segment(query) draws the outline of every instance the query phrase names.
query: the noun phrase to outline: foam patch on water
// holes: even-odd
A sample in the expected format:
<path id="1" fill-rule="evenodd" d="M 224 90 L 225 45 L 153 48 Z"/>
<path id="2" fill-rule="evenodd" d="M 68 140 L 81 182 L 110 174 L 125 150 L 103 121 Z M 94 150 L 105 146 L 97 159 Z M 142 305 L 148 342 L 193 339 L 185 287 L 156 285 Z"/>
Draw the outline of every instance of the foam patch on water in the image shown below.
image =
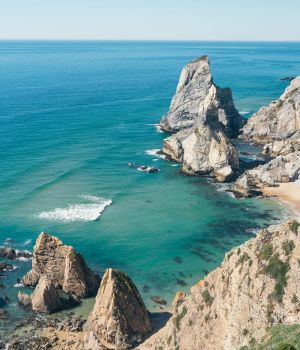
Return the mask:
<path id="1" fill-rule="evenodd" d="M 20 288 L 24 287 L 24 284 L 22 283 L 17 283 L 13 286 L 16 288 Z"/>
<path id="2" fill-rule="evenodd" d="M 240 113 L 239 111 L 240 115 L 246 115 L 251 113 L 248 111 L 240 111 Z"/>
<path id="3" fill-rule="evenodd" d="M 65 208 L 56 208 L 51 211 L 45 211 L 38 214 L 38 218 L 43 220 L 59 222 L 67 223 L 74 222 L 82 222 L 95 221 L 99 219 L 101 215 L 104 211 L 106 207 L 110 206 L 112 204 L 112 200 L 107 200 L 100 197 L 89 195 L 84 194 L 78 197 L 92 203 L 82 204 L 78 204 L 70 205 Z"/>
<path id="4" fill-rule="evenodd" d="M 153 156 L 157 158 L 166 159 L 166 156 L 164 154 L 160 154 L 161 150 L 159 149 L 153 149 L 149 150 L 146 150 L 145 153 L 150 156 Z"/>

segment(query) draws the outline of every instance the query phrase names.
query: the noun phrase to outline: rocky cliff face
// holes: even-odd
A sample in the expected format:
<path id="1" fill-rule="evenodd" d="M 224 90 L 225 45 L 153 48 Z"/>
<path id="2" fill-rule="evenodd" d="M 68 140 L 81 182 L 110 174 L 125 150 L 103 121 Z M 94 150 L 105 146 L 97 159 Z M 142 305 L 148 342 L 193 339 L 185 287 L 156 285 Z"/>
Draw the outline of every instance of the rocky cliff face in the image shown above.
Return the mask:
<path id="1" fill-rule="evenodd" d="M 230 180 L 234 173 L 239 167 L 239 159 L 238 152 L 225 134 L 223 130 L 217 126 L 215 127 L 204 124 L 200 126 L 192 129 L 186 129 L 181 131 L 176 134 L 171 136 L 164 140 L 163 152 L 170 158 L 176 161 L 183 163 L 182 167 L 182 171 L 188 174 L 195 175 L 210 175 L 214 176 L 220 181 L 225 181 Z"/>
<path id="2" fill-rule="evenodd" d="M 245 140 L 257 143 L 269 143 L 275 140 L 279 140 L 296 139 L 300 140 L 300 76 L 292 81 L 290 85 L 279 99 L 273 102 L 267 107 L 263 107 L 249 119 L 247 123 L 243 128 L 241 137 Z"/>
<path id="3" fill-rule="evenodd" d="M 45 277 L 58 287 L 65 292 L 78 298 L 82 298 L 96 294 L 100 280 L 87 266 L 82 256 L 72 247 L 64 245 L 59 239 L 44 232 L 37 239 L 33 254 L 32 269 L 23 279 L 24 285 L 34 287 L 37 285 L 41 277 Z"/>
<path id="4" fill-rule="evenodd" d="M 296 222 L 289 222 L 281 225 L 272 226 L 259 232 L 255 238 L 250 240 L 243 245 L 227 253 L 221 266 L 206 276 L 206 278 L 191 288 L 191 295 L 178 306 L 173 317 L 168 321 L 167 325 L 141 345 L 137 349 L 192 350 L 206 349 L 211 350 L 236 350 L 254 340 L 259 341 L 265 333 L 268 325 L 300 323 L 300 305 L 299 301 L 300 283 L 299 257 L 300 251 L 300 225 Z"/>
<path id="5" fill-rule="evenodd" d="M 186 128 L 190 128 L 198 124 L 198 122 L 213 122 L 218 121 L 222 124 L 227 135 L 234 138 L 238 135 L 240 124 L 242 120 L 234 105 L 230 89 L 224 89 L 220 88 L 214 84 L 211 74 L 209 61 L 207 56 L 203 56 L 185 65 L 181 73 L 175 96 L 172 100 L 169 111 L 162 119 L 160 124 L 163 130 L 173 132 Z"/>
<path id="6" fill-rule="evenodd" d="M 242 194 L 245 196 L 250 196 L 258 192 L 261 186 L 275 186 L 279 183 L 291 182 L 300 179 L 300 151 L 296 152 L 293 152 L 278 156 L 267 163 L 259 166 L 253 169 L 247 171 L 240 176 L 236 181 L 233 186 L 233 190 Z"/>
<path id="7" fill-rule="evenodd" d="M 177 133 L 169 137 L 164 141 L 163 152 L 170 158 L 176 161 L 183 163 L 182 171 L 188 174 L 193 175 L 201 174 L 214 176 L 220 181 L 226 181 L 230 179 L 239 166 L 238 153 L 235 147 L 230 141 L 230 137 L 236 137 L 243 120 L 235 108 L 230 89 L 221 89 L 213 83 L 211 74 L 209 61 L 207 56 L 203 56 L 191 62 L 185 66 L 181 74 L 176 93 L 172 100 L 169 112 L 163 117 L 160 124 L 163 130 L 169 131 Z"/>
<path id="8" fill-rule="evenodd" d="M 88 319 L 86 328 L 88 335 L 86 338 L 86 348 L 99 349 L 105 348 L 122 350 L 129 349 L 134 345 L 140 343 L 151 330 L 151 324 L 149 315 L 136 287 L 132 281 L 125 273 L 112 269 L 108 269 L 105 273 L 102 279 L 101 285 L 96 298 L 96 302 L 92 312 Z"/>

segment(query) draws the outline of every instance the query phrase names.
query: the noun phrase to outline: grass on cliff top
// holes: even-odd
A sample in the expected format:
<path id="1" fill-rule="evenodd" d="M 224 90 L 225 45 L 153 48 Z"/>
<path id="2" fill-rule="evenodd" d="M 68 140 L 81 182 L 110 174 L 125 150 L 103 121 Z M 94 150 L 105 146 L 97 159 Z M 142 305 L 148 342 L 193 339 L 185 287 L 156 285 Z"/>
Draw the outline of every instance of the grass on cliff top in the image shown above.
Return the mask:
<path id="1" fill-rule="evenodd" d="M 300 350 L 300 325 L 297 324 L 293 325 L 277 325 L 268 329 L 268 334 L 263 341 L 258 344 L 256 342 L 252 342 L 252 345 L 245 347 L 241 347 L 240 350 Z"/>

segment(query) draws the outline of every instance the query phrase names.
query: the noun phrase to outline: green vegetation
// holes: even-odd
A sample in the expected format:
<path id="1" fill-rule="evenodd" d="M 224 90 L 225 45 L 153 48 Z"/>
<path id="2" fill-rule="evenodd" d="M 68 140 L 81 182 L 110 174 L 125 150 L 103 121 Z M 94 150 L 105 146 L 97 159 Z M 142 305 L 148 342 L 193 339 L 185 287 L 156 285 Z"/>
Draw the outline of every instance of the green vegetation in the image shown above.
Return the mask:
<path id="1" fill-rule="evenodd" d="M 249 260 L 250 258 L 248 254 L 247 253 L 243 253 L 239 258 L 237 264 L 238 266 L 239 264 L 243 265 L 245 261 Z"/>
<path id="2" fill-rule="evenodd" d="M 276 326 L 269 328 L 267 336 L 261 341 L 250 345 L 241 347 L 240 350 L 300 350 L 300 325 L 276 325 Z"/>
<path id="3" fill-rule="evenodd" d="M 175 323 L 177 330 L 180 330 L 180 323 L 182 319 L 183 319 L 187 312 L 187 308 L 184 306 L 181 311 L 175 318 Z"/>
<path id="4" fill-rule="evenodd" d="M 298 233 L 298 229 L 300 225 L 300 223 L 298 223 L 295 219 L 293 222 L 289 224 L 289 227 L 291 231 L 297 235 Z"/>
<path id="5" fill-rule="evenodd" d="M 203 299 L 206 304 L 207 305 L 211 306 L 213 302 L 214 298 L 210 295 L 209 291 L 206 288 L 202 294 Z"/>
<path id="6" fill-rule="evenodd" d="M 271 257 L 273 253 L 273 248 L 271 244 L 266 244 L 263 248 L 261 252 L 260 256 L 263 260 L 267 260 L 268 261 Z"/>
<path id="7" fill-rule="evenodd" d="M 289 264 L 280 260 L 279 256 L 280 255 L 276 254 L 275 255 L 271 257 L 269 261 L 267 266 L 265 268 L 265 272 L 272 278 L 276 280 L 274 295 L 275 299 L 279 302 L 281 303 L 284 292 L 284 288 L 286 287 L 287 283 L 287 278 L 286 276 L 289 270 Z"/>
<path id="8" fill-rule="evenodd" d="M 287 240 L 283 243 L 282 247 L 284 251 L 286 256 L 290 255 L 293 250 L 295 247 L 294 241 L 292 240 Z"/>

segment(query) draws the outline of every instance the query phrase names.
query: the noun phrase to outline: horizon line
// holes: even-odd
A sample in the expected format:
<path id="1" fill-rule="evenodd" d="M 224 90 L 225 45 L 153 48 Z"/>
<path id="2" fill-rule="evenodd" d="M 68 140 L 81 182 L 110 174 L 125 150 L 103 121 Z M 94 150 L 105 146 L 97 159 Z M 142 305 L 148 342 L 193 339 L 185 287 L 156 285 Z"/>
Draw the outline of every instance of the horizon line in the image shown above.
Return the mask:
<path id="1" fill-rule="evenodd" d="M 240 39 L 103 39 L 81 38 L 83 39 L 75 38 L 0 38 L 0 41 L 74 41 L 101 42 L 105 41 L 126 42 L 247 42 L 252 43 L 256 42 L 267 43 L 300 43 L 300 40 L 281 40 L 259 39 L 257 40 L 249 39 L 244 40 Z"/>

